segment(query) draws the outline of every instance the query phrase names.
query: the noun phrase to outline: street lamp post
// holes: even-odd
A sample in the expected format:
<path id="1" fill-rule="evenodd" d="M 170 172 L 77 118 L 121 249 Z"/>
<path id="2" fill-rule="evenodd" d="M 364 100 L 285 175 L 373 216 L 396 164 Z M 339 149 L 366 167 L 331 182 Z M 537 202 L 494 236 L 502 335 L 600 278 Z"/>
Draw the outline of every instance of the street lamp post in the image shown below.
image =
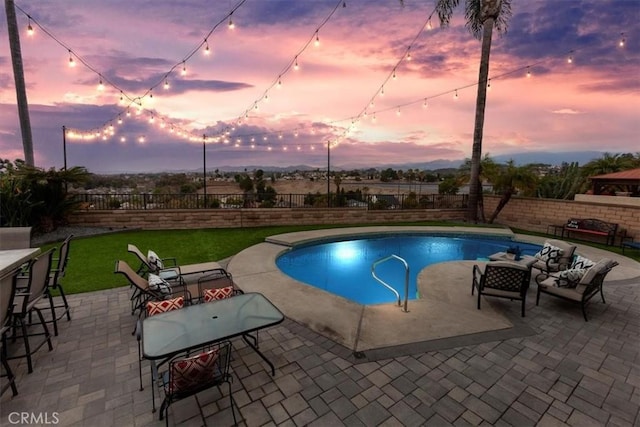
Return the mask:
<path id="1" fill-rule="evenodd" d="M 331 207 L 330 194 L 330 140 L 328 140 L 327 143 L 327 207 Z"/>
<path id="2" fill-rule="evenodd" d="M 207 207 L 207 192 L 206 171 L 206 136 L 207 135 L 203 134 L 203 141 L 202 139 L 203 145 L 203 175 L 204 193 L 204 197 L 203 208 Z"/>
<path id="3" fill-rule="evenodd" d="M 63 136 L 62 134 L 63 148 L 63 156 L 64 166 L 64 170 L 67 170 L 67 161 L 66 142 L 66 128 L 63 124 L 62 129 Z"/>

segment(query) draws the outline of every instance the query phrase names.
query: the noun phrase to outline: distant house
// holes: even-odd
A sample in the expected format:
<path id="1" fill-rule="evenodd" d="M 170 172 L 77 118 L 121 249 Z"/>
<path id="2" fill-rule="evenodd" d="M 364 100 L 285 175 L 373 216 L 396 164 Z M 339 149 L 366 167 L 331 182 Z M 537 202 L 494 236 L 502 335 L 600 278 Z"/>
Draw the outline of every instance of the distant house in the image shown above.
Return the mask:
<path id="1" fill-rule="evenodd" d="M 370 200 L 375 204 L 379 204 L 384 206 L 388 209 L 395 209 L 399 208 L 400 204 L 396 196 L 392 195 L 373 195 Z"/>

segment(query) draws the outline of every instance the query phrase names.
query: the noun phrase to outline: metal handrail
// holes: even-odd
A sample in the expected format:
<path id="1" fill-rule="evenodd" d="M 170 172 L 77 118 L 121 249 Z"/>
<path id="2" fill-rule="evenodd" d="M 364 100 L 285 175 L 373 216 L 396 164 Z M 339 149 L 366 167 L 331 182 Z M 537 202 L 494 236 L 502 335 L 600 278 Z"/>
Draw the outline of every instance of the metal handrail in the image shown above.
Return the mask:
<path id="1" fill-rule="evenodd" d="M 404 306 L 403 311 L 408 313 L 408 303 L 409 281 L 409 266 L 407 262 L 402 258 L 394 254 L 386 257 L 378 260 L 373 263 L 371 267 L 371 271 L 373 278 L 377 280 L 381 284 L 393 292 L 396 296 L 398 300 L 398 306 L 401 306 L 401 298 L 399 292 L 381 279 L 376 275 L 375 270 L 376 266 L 382 263 L 392 259 L 396 259 L 400 261 L 404 264 L 405 270 L 405 293 Z"/>

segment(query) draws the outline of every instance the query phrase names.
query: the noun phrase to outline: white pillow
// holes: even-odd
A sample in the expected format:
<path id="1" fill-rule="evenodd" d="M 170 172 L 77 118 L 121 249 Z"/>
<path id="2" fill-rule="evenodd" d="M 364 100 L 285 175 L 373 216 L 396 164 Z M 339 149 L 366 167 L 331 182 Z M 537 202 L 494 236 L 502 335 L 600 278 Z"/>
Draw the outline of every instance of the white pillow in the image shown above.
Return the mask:
<path id="1" fill-rule="evenodd" d="M 153 291 L 158 292 L 165 296 L 170 296 L 172 293 L 171 285 L 167 281 L 160 277 L 154 274 L 149 274 L 148 279 L 149 289 Z"/>
<path id="2" fill-rule="evenodd" d="M 535 257 L 539 259 L 544 262 L 550 260 L 553 262 L 557 262 L 558 258 L 562 257 L 563 250 L 559 248 L 548 243 L 545 243 L 543 247 L 539 252 L 535 254 Z"/>
<path id="3" fill-rule="evenodd" d="M 572 265 L 571 263 L 570 269 L 587 269 L 593 266 L 596 263 L 591 260 L 587 258 L 583 257 L 579 255 L 576 255 L 573 260 Z"/>
<path id="4" fill-rule="evenodd" d="M 149 263 L 156 267 L 156 270 L 160 270 L 164 268 L 163 262 L 162 261 L 159 257 L 153 250 L 149 250 L 147 256 Z"/>
<path id="5" fill-rule="evenodd" d="M 561 271 L 556 275 L 554 286 L 556 287 L 560 287 L 575 288 L 579 282 L 585 274 L 587 270 L 579 268 L 574 268 Z"/>

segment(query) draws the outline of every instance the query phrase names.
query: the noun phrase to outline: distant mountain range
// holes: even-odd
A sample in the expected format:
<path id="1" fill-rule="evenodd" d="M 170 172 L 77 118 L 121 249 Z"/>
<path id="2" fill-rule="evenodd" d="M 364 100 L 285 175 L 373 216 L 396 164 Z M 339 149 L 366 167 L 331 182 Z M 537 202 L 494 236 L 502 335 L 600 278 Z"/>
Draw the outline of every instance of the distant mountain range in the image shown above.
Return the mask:
<path id="1" fill-rule="evenodd" d="M 593 151 L 579 151 L 577 152 L 537 152 L 517 153 L 502 155 L 491 156 L 497 163 L 504 163 L 512 159 L 518 165 L 522 165 L 536 163 L 552 165 L 560 165 L 564 162 L 570 163 L 577 162 L 582 166 L 592 160 L 599 158 L 603 156 L 603 152 Z M 408 169 L 429 170 L 433 171 L 443 169 L 457 169 L 464 161 L 464 159 L 456 160 L 447 160 L 442 159 L 433 161 L 398 164 L 384 164 L 370 165 L 358 163 L 350 163 L 332 166 L 332 170 L 351 170 L 373 168 L 380 170 L 389 168 L 406 170 Z M 292 165 L 284 167 L 278 166 L 256 165 L 242 167 L 234 166 L 217 166 L 216 169 L 225 172 L 231 172 L 245 169 L 249 171 L 260 169 L 273 172 L 308 171 L 323 169 L 306 165 Z"/>

